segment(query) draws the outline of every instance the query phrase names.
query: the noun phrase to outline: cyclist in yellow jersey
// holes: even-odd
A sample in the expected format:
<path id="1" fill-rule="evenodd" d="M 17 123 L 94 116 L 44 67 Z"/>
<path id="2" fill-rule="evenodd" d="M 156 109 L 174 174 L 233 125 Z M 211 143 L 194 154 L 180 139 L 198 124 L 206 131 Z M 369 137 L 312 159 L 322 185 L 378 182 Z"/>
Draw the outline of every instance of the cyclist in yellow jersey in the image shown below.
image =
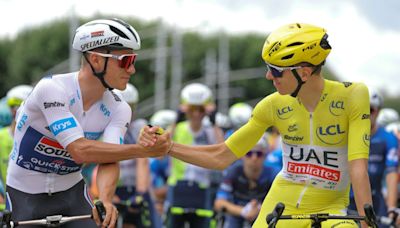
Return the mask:
<path id="1" fill-rule="evenodd" d="M 272 32 L 267 39 L 263 47 L 262 56 L 268 68 L 266 78 L 272 81 L 278 92 L 268 96 L 257 104 L 248 123 L 239 129 L 223 143 L 209 146 L 187 146 L 174 143 L 167 152 L 171 156 L 201 166 L 214 169 L 223 169 L 240 157 L 244 156 L 257 142 L 268 127 L 275 126 L 282 135 L 283 166 L 264 201 L 261 210 L 253 227 L 267 227 L 266 217 L 279 201 L 287 205 L 284 214 L 327 213 L 344 215 L 348 203 L 350 182 L 354 188 L 358 213 L 364 216 L 363 205 L 372 203 L 367 167 L 370 131 L 368 87 L 361 83 L 343 83 L 326 80 L 322 75 L 321 68 L 331 50 L 325 29 L 311 25 L 298 23 L 286 25 Z M 151 146 L 158 140 L 164 140 L 154 134 L 158 127 L 145 128 L 139 140 L 143 146 Z M 277 227 L 310 227 L 311 221 L 303 220 L 280 220 Z M 358 227 L 353 221 L 341 220 L 330 220 L 322 223 L 322 227 Z"/>

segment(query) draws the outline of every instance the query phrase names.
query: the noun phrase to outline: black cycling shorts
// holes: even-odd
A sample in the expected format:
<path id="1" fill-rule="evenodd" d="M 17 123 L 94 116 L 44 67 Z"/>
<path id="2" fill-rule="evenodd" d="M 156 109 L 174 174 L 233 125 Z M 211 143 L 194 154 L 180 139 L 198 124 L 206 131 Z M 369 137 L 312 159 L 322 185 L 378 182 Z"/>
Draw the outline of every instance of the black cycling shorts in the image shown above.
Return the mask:
<path id="1" fill-rule="evenodd" d="M 7 195 L 6 209 L 11 211 L 13 221 L 19 221 L 37 219 L 42 219 L 50 215 L 74 216 L 91 214 L 93 205 L 92 201 L 89 196 L 85 182 L 83 180 L 78 183 L 69 189 L 64 191 L 50 194 L 45 193 L 35 194 L 29 194 L 15 189 L 9 186 L 6 187 Z M 91 219 L 86 219 L 69 222 L 60 227 L 69 228 L 74 228 L 78 227 L 93 228 L 97 227 L 96 223 Z M 24 226 L 24 228 L 32 228 L 41 227 L 43 226 Z"/>

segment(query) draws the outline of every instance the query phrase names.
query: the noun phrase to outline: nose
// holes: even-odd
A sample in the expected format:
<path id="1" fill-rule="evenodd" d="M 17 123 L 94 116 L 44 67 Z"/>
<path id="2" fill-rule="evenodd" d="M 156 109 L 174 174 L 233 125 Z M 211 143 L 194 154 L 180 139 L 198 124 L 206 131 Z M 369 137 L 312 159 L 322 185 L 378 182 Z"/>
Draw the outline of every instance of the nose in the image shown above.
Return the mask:
<path id="1" fill-rule="evenodd" d="M 270 70 L 267 70 L 266 73 L 266 79 L 269 80 L 273 80 L 274 78 Z"/>
<path id="2" fill-rule="evenodd" d="M 129 74 L 134 74 L 136 72 L 136 68 L 135 68 L 134 64 L 132 64 L 128 67 L 127 72 L 131 73 Z"/>

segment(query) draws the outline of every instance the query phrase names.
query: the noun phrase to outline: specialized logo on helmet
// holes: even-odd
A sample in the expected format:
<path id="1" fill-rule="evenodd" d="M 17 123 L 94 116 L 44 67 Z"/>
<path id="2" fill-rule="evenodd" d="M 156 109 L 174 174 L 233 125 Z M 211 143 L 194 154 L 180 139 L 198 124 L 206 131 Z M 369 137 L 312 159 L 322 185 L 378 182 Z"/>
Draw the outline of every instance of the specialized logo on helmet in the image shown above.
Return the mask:
<path id="1" fill-rule="evenodd" d="M 345 135 L 346 131 L 341 128 L 340 124 L 335 124 L 324 127 L 326 126 L 321 126 L 317 128 L 316 129 L 316 134 L 319 140 L 326 144 L 331 145 L 335 145 L 340 143 L 345 139 Z"/>
<path id="2" fill-rule="evenodd" d="M 332 100 L 329 106 L 329 110 L 331 114 L 335 116 L 339 116 L 343 114 L 344 110 L 344 102 L 342 101 L 336 101 Z"/>
<path id="3" fill-rule="evenodd" d="M 293 114 L 293 108 L 289 107 L 291 106 L 287 106 L 279 109 L 277 109 L 277 116 L 278 118 L 283 120 L 286 119 L 290 118 Z"/>
<path id="4" fill-rule="evenodd" d="M 102 31 L 91 32 L 91 38 L 97 37 L 104 36 L 104 30 Z"/>
<path id="5" fill-rule="evenodd" d="M 81 50 L 84 51 L 88 50 L 101 46 L 106 46 L 118 42 L 120 37 L 118 36 L 112 36 L 114 37 L 109 37 L 102 39 L 101 39 L 94 41 L 82 44 L 81 46 Z"/>
<path id="6" fill-rule="evenodd" d="M 275 52 L 281 47 L 281 42 L 276 42 L 271 48 L 268 53 L 269 57 L 270 56 Z"/>

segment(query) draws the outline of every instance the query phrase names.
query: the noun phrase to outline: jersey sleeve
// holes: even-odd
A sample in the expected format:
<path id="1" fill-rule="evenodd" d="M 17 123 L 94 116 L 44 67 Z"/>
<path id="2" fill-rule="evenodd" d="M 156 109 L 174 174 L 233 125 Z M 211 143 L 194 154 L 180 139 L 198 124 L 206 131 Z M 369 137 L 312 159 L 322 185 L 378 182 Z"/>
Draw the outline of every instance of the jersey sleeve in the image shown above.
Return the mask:
<path id="1" fill-rule="evenodd" d="M 398 143 L 397 139 L 395 135 L 389 132 L 388 131 L 386 138 L 386 144 L 387 148 L 386 153 L 386 168 L 385 172 L 388 173 L 393 172 L 397 172 L 398 166 Z"/>
<path id="2" fill-rule="evenodd" d="M 349 95 L 349 111 L 348 115 L 349 119 L 348 147 L 348 159 L 349 161 L 362 158 L 368 159 L 369 154 L 370 134 L 370 109 L 369 96 L 367 87 L 363 84 L 359 83 L 355 83 Z"/>
<path id="3" fill-rule="evenodd" d="M 241 157 L 245 155 L 249 151 L 253 148 L 265 132 L 267 128 L 273 124 L 273 120 L 271 100 L 271 96 L 268 96 L 258 103 L 254 109 L 251 117 L 249 121 L 243 126 L 231 135 L 225 142 L 227 146 L 237 157 Z"/>
<path id="4" fill-rule="evenodd" d="M 45 78 L 40 81 L 36 86 L 32 95 L 35 100 L 38 107 L 43 114 L 49 126 L 49 129 L 53 134 L 58 142 L 65 148 L 72 142 L 80 138 L 84 137 L 83 131 L 80 125 L 77 120 L 71 112 L 69 108 L 68 95 L 63 87 L 50 78 Z"/>
<path id="5" fill-rule="evenodd" d="M 116 144 L 123 144 L 124 140 L 124 137 L 127 130 L 131 121 L 132 112 L 129 106 L 126 102 L 123 102 L 117 106 L 117 109 L 113 115 L 112 118 L 110 122 L 107 126 L 104 131 L 103 137 L 103 141 L 106 142 Z"/>

